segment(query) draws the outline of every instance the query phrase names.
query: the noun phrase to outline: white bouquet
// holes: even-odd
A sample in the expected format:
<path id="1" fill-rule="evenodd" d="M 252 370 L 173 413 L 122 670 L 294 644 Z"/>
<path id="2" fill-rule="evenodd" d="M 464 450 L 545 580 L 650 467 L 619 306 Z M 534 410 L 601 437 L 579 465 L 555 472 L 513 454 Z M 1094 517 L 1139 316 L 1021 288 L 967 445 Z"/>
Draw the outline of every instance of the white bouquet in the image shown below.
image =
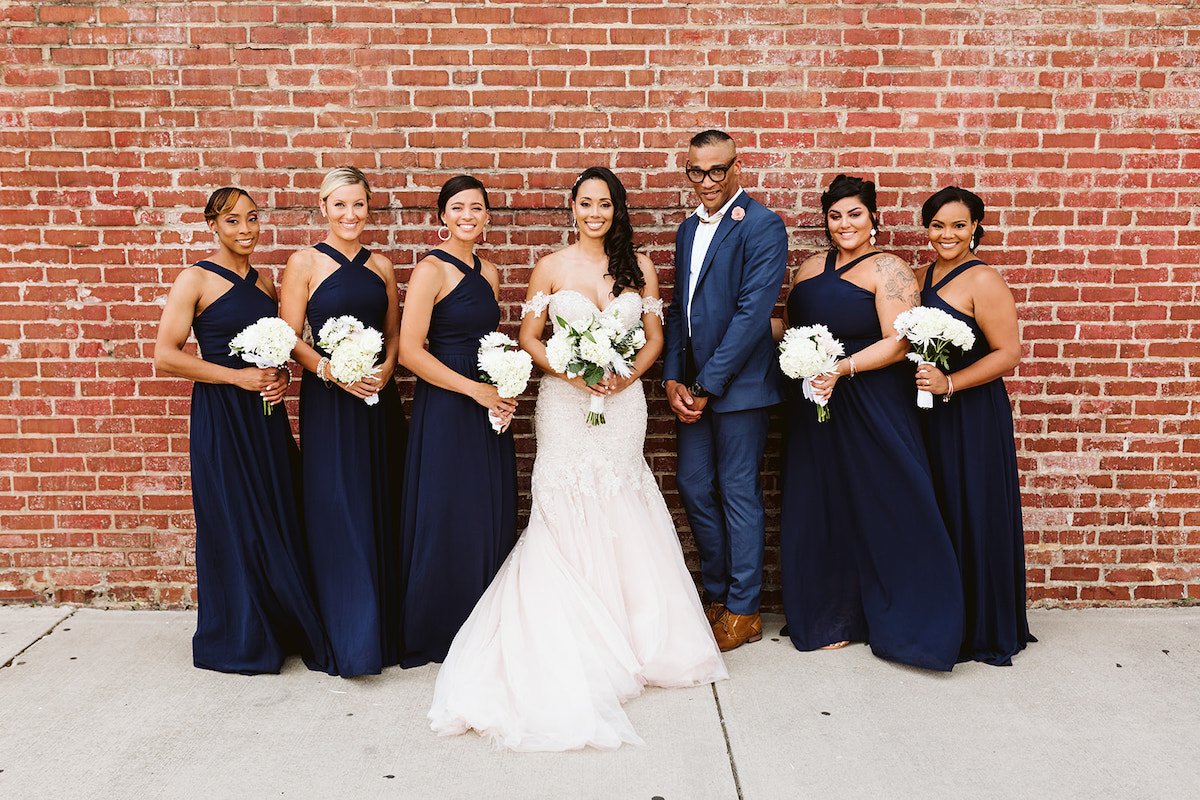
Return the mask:
<path id="1" fill-rule="evenodd" d="M 329 353 L 329 366 L 331 377 L 343 384 L 351 384 L 377 372 L 376 363 L 384 345 L 382 333 L 365 325 L 355 317 L 347 315 L 328 319 L 322 326 L 318 335 L 318 346 Z M 378 403 L 378 394 L 373 394 L 364 399 L 368 406 Z"/>
<path id="2" fill-rule="evenodd" d="M 496 386 L 501 398 L 515 398 L 524 391 L 532 371 L 532 360 L 529 354 L 519 348 L 518 343 L 509 337 L 497 331 L 488 334 L 480 339 L 480 348 L 476 357 L 481 380 Z M 501 430 L 502 424 L 499 419 L 489 410 L 489 419 L 493 428 L 498 434 Z"/>
<path id="3" fill-rule="evenodd" d="M 949 369 L 949 355 L 948 348 L 952 345 L 965 351 L 973 347 L 975 340 L 974 334 L 966 323 L 937 308 L 918 306 L 902 312 L 896 319 L 894 325 L 897 332 L 897 339 L 906 338 L 911 343 L 913 350 L 906 358 L 919 364 L 934 364 L 944 371 Z M 932 394 L 925 390 L 917 390 L 917 403 L 920 408 L 928 409 L 932 407 Z"/>
<path id="4" fill-rule="evenodd" d="M 817 417 L 819 422 L 828 421 L 830 414 L 826 398 L 817 398 L 813 391 L 812 379 L 819 375 L 831 372 L 844 352 L 843 344 L 831 335 L 826 326 L 814 323 L 814 325 L 791 328 L 786 331 L 779 347 L 779 363 L 784 374 L 794 379 L 803 379 L 803 396 L 818 406 Z"/>
<path id="5" fill-rule="evenodd" d="M 229 341 L 230 355 L 236 355 L 260 368 L 279 368 L 287 362 L 298 338 L 290 325 L 279 317 L 263 317 L 241 331 Z M 264 415 L 272 414 L 272 406 L 264 398 L 263 403 Z"/>
<path id="6" fill-rule="evenodd" d="M 645 334 L 640 320 L 628 330 L 622 327 L 618 312 L 614 312 L 590 316 L 574 323 L 569 323 L 561 317 L 556 317 L 556 331 L 547 343 L 547 358 L 552 369 L 569 377 L 581 376 L 589 388 L 601 381 L 607 373 L 627 377 L 631 374 L 636 353 L 646 344 Z M 604 396 L 592 395 L 587 420 L 590 425 L 604 424 Z"/>

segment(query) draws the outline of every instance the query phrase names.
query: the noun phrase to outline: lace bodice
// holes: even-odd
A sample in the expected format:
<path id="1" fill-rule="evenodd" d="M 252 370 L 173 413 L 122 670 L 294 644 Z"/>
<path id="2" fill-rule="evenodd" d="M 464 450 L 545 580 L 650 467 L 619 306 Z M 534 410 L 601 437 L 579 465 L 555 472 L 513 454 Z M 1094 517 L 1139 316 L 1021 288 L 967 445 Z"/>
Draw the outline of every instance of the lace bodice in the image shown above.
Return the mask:
<path id="1" fill-rule="evenodd" d="M 657 487 L 642 453 L 647 420 L 645 395 L 640 381 L 605 400 L 606 425 L 586 425 L 590 394 L 554 376 L 544 376 L 540 383 L 535 418 L 537 450 L 532 479 L 532 513 L 549 519 L 563 515 L 568 520 L 584 497 L 609 497 L 623 488 L 657 493 Z M 600 309 L 585 295 L 574 290 L 560 290 L 548 296 L 540 292 L 523 305 L 523 313 L 539 314 L 549 308 L 552 326 L 557 316 L 573 324 L 599 313 L 617 313 L 623 327 L 634 327 L 645 313 L 660 313 L 662 303 L 656 298 L 643 298 L 635 292 L 625 292 Z"/>

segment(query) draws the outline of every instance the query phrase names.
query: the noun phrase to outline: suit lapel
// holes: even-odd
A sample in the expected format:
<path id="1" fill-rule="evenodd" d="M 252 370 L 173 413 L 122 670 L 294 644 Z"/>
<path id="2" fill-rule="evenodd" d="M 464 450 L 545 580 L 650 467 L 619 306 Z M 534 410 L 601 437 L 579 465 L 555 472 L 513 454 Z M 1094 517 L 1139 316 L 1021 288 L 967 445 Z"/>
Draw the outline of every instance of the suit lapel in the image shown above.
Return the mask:
<path id="1" fill-rule="evenodd" d="M 681 305 L 685 318 L 688 313 L 689 302 L 688 293 L 688 284 L 690 280 L 691 255 L 698 219 L 694 214 L 690 214 L 682 224 L 678 249 L 677 247 L 675 278 L 673 291 L 681 294 Z"/>
<path id="2" fill-rule="evenodd" d="M 744 191 L 738 200 L 729 209 L 718 224 L 718 228 L 706 252 L 696 284 L 698 292 L 700 286 L 712 263 L 715 255 L 722 242 L 739 222 L 733 219 L 733 210 L 739 208 L 744 210 L 750 199 Z"/>

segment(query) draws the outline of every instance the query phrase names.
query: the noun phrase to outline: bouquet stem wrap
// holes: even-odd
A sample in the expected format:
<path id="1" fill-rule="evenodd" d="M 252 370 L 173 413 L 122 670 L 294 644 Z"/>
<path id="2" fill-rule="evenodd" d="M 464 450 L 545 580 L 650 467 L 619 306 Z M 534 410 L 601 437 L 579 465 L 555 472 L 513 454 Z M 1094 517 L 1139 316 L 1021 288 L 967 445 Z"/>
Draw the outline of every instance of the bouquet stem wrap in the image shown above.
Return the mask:
<path id="1" fill-rule="evenodd" d="M 598 425 L 605 424 L 604 410 L 605 400 L 604 396 L 595 395 L 591 395 L 590 400 L 589 412 L 587 418 L 587 423 L 591 425 Z"/>
<path id="2" fill-rule="evenodd" d="M 828 398 L 818 398 L 813 391 L 812 378 L 808 377 L 803 379 L 802 386 L 803 395 L 805 399 L 817 404 L 817 416 L 818 422 L 826 422 L 830 417 L 830 412 L 828 408 Z"/>
<path id="3" fill-rule="evenodd" d="M 917 404 L 919 408 L 926 409 L 931 409 L 933 405 L 933 396 L 931 392 L 923 389 L 917 389 Z M 918 362 L 918 366 L 933 365 L 932 362 L 922 360 Z"/>

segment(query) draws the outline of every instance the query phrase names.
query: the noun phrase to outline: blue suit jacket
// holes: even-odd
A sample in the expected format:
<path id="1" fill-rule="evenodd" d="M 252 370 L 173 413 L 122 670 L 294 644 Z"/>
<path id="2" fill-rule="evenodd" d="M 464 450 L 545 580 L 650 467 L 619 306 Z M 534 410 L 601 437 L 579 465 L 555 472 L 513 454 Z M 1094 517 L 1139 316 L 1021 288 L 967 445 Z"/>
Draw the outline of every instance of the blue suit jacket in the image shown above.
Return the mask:
<path id="1" fill-rule="evenodd" d="M 694 377 L 711 395 L 708 405 L 717 413 L 762 408 L 782 401 L 784 397 L 770 322 L 772 310 L 779 297 L 786 272 L 788 249 L 786 229 L 781 218 L 743 192 L 721 220 L 706 254 L 691 303 L 687 300 L 692 244 L 699 221 L 693 213 L 677 230 L 674 291 L 666 317 L 663 380 L 685 381 L 685 350 L 688 335 L 687 318 L 692 322 L 692 349 L 697 373 Z M 744 209 L 742 220 L 733 220 L 733 208 Z"/>

